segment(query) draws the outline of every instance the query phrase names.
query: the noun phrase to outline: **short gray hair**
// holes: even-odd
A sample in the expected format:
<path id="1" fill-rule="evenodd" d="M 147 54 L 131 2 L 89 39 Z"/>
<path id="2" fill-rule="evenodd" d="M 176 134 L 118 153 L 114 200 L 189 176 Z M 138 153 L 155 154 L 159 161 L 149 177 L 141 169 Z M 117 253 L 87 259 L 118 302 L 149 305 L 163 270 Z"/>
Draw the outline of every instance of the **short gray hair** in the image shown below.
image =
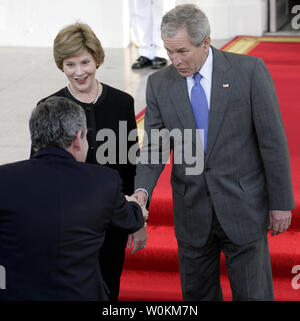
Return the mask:
<path id="1" fill-rule="evenodd" d="M 69 99 L 62 97 L 57 97 L 53 96 L 42 102 L 37 105 L 32 112 L 29 123 L 32 145 L 33 149 L 36 151 L 42 148 L 49 147 L 59 147 L 65 149 L 70 147 L 78 132 L 78 131 L 82 131 L 82 139 L 86 130 L 86 118 L 85 113 L 82 107 Z"/>
<path id="2" fill-rule="evenodd" d="M 175 36 L 178 30 L 185 28 L 187 32 L 191 39 L 192 44 L 195 46 L 200 46 L 203 41 L 205 37 L 210 35 L 210 25 L 207 17 L 204 12 L 199 9 L 197 5 L 191 4 L 185 4 L 177 6 L 165 14 L 162 19 L 161 28 L 161 34 L 171 38 Z"/>

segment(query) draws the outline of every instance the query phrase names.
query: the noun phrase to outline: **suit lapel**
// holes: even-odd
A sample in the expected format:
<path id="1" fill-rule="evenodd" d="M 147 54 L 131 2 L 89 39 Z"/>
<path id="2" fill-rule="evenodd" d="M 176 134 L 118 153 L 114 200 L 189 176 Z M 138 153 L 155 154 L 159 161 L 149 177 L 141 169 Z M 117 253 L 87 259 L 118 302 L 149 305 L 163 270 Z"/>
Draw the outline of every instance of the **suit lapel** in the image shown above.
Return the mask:
<path id="1" fill-rule="evenodd" d="M 183 128 L 188 129 L 186 128 L 196 129 L 196 125 L 192 109 L 190 103 L 187 86 L 186 79 L 185 77 L 180 76 L 178 72 L 174 67 L 173 80 L 171 84 L 170 84 L 172 88 L 171 92 L 173 93 L 171 98 L 176 112 L 181 122 L 182 122 Z"/>
<path id="2" fill-rule="evenodd" d="M 231 66 L 228 61 L 224 56 L 222 52 L 212 47 L 213 53 L 213 68 L 212 75 L 211 98 L 210 102 L 209 123 L 206 156 L 206 162 L 210 156 L 211 152 L 216 140 L 223 118 L 228 102 L 232 84 L 232 79 L 227 71 Z"/>

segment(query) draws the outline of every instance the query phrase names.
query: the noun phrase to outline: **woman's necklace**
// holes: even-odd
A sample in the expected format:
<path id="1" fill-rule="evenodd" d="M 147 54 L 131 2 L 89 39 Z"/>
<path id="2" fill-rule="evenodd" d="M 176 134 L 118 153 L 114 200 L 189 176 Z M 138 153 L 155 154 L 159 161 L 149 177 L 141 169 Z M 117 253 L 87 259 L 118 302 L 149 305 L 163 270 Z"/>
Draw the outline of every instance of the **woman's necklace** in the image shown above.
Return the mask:
<path id="1" fill-rule="evenodd" d="M 98 100 L 102 92 L 102 86 L 96 78 L 97 90 L 97 94 L 93 102 L 91 103 L 94 104 L 98 101 Z M 71 95 L 77 100 L 83 103 L 87 103 L 81 100 L 72 92 L 70 82 L 67 86 L 68 89 Z"/>

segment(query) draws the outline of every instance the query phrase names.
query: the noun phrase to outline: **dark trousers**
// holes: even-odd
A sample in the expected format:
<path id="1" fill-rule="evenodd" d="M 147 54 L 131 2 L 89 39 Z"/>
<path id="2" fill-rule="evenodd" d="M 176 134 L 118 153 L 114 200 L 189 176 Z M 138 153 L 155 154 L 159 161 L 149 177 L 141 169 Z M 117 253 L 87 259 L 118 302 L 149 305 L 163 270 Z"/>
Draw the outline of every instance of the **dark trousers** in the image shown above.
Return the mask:
<path id="1" fill-rule="evenodd" d="M 237 245 L 231 242 L 223 230 L 213 210 L 213 217 L 210 235 L 205 246 L 201 248 L 198 248 L 178 242 L 180 273 L 183 299 L 197 301 L 215 301 L 223 299 L 222 291 L 220 281 L 220 257 L 221 251 L 225 254 L 226 266 L 231 287 L 233 300 L 263 300 L 270 301 L 274 300 L 272 275 L 267 235 L 260 239 L 244 245 Z"/>
<path id="2" fill-rule="evenodd" d="M 107 231 L 104 243 L 101 249 L 99 257 L 100 266 L 102 275 L 108 289 L 109 301 L 117 301 L 119 296 L 120 284 L 120 279 L 123 267 L 125 256 L 125 250 L 128 238 L 128 234 L 126 234 L 122 231 L 116 229 L 112 229 Z"/>

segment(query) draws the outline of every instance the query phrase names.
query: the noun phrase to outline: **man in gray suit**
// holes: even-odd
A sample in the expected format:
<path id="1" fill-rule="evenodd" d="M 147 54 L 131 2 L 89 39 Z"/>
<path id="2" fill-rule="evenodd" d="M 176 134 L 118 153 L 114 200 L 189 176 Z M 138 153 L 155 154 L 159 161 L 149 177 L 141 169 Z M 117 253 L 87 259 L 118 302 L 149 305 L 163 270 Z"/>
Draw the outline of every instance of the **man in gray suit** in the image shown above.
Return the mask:
<path id="1" fill-rule="evenodd" d="M 171 180 L 173 194 L 174 222 L 178 246 L 181 283 L 184 300 L 222 300 L 222 293 L 220 282 L 220 251 L 225 254 L 228 274 L 234 300 L 274 300 L 270 259 L 267 236 L 268 229 L 272 229 L 272 235 L 283 233 L 291 224 L 291 213 L 294 203 L 291 181 L 288 148 L 273 81 L 262 60 L 258 58 L 219 51 L 210 45 L 210 27 L 207 17 L 197 6 L 188 4 L 175 7 L 163 17 L 161 28 L 163 41 L 172 65 L 150 76 L 147 85 L 147 106 L 145 118 L 145 130 L 148 140 L 144 145 L 141 154 L 149 153 L 155 149 L 165 153 L 163 146 L 155 146 L 151 139 L 151 129 L 166 129 L 170 132 L 174 129 L 178 129 L 183 133 L 185 129 L 199 130 L 201 137 L 199 143 L 204 151 L 203 172 L 188 176 L 186 169 L 191 166 L 183 160 L 182 164 L 173 164 Z M 136 190 L 135 197 L 145 203 L 151 195 L 165 164 L 138 164 L 135 184 Z M 134 234 L 135 251 L 146 246 L 146 229 L 144 228 Z M 195 135 L 192 140 L 192 147 L 194 152 L 196 142 Z"/>

